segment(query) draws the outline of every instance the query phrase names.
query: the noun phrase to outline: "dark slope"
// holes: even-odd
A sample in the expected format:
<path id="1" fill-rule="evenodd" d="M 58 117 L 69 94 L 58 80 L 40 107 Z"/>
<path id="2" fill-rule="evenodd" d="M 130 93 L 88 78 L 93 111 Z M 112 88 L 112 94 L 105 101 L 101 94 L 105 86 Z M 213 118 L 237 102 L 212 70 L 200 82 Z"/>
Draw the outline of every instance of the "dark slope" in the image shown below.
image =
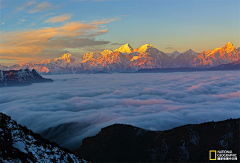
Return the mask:
<path id="1" fill-rule="evenodd" d="M 40 75 L 34 69 L 31 71 L 27 69 L 23 70 L 24 69 L 19 70 L 15 70 L 5 71 L 0 71 L 0 87 L 20 86 L 22 86 L 29 85 L 33 83 L 51 82 L 53 81 L 52 79 L 48 79 L 44 78 Z"/>
<path id="2" fill-rule="evenodd" d="M 115 124 L 102 129 L 96 136 L 85 138 L 82 143 L 81 147 L 73 152 L 93 162 L 209 162 L 209 150 L 214 149 L 219 150 L 228 149 L 233 151 L 233 153 L 237 154 L 239 160 L 239 125 L 240 119 L 231 119 L 218 122 L 210 122 L 199 124 L 181 126 L 170 130 L 157 132 L 141 129 L 133 126 L 120 124 Z"/>
<path id="3" fill-rule="evenodd" d="M 13 120 L 8 116 L 0 112 L 0 162 L 73 162 L 71 163 L 87 162 L 78 156 L 77 156 L 67 149 L 61 147 L 55 143 L 53 143 L 41 137 L 40 135 L 33 132 L 25 127 L 18 125 L 16 121 Z"/>
<path id="4" fill-rule="evenodd" d="M 240 60 L 230 63 L 226 64 L 224 64 L 217 66 L 211 68 L 213 69 L 228 70 L 240 70 Z"/>

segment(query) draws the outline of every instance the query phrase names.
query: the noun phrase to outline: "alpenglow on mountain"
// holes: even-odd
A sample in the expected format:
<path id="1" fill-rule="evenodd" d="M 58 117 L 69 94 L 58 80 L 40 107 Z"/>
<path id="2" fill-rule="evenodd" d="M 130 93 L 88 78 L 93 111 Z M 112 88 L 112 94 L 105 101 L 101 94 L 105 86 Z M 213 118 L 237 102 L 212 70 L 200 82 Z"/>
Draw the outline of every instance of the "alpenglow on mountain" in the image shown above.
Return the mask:
<path id="1" fill-rule="evenodd" d="M 47 59 L 39 62 L 33 63 L 22 63 L 15 65 L 9 67 L 0 65 L 0 70 L 9 70 L 30 69 L 34 69 L 40 73 L 50 73 L 54 74 L 65 73 L 77 73 L 96 72 L 100 71 L 113 72 L 131 72 L 136 71 L 141 69 L 164 68 L 192 67 L 202 68 L 218 66 L 218 65 L 231 63 L 239 60 L 240 56 L 239 47 L 237 50 L 230 41 L 225 46 L 211 50 L 206 51 L 199 54 L 190 49 L 182 53 L 175 51 L 173 53 L 167 54 L 159 50 L 150 44 L 146 44 L 138 48 L 134 49 L 128 44 L 123 45 L 119 48 L 115 50 L 105 50 L 101 52 L 95 52 L 85 53 L 82 57 L 73 55 L 68 53 L 62 55 L 61 57 L 53 59 Z"/>

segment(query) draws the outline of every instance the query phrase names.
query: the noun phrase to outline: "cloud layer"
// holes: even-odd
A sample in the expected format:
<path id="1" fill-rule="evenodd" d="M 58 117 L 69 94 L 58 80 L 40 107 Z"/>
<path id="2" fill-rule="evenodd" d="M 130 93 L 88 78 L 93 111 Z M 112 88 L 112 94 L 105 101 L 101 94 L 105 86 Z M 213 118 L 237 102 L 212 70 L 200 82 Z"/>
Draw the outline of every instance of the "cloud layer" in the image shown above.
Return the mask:
<path id="1" fill-rule="evenodd" d="M 71 14 L 64 14 L 57 16 L 49 18 L 49 19 L 44 22 L 49 22 L 53 23 L 67 21 L 65 20 L 70 20 L 72 16 Z"/>
<path id="2" fill-rule="evenodd" d="M 35 13 L 41 11 L 39 10 L 44 10 L 48 9 L 52 7 L 52 4 L 48 3 L 50 2 L 44 1 L 42 2 L 41 2 L 36 6 L 29 11 L 31 13 Z"/>
<path id="3" fill-rule="evenodd" d="M 239 82 L 240 77 L 238 71 L 223 71 L 221 72 L 203 72 L 181 73 L 132 74 L 108 74 L 48 75 L 47 77 L 54 79 L 54 83 L 40 83 L 25 87 L 17 87 L 1 88 L 0 99 L 0 111 L 9 115 L 19 123 L 26 126 L 36 132 L 41 133 L 47 138 L 58 143 L 62 146 L 72 149 L 78 148 L 81 144 L 82 139 L 88 136 L 92 136 L 99 132 L 101 128 L 116 123 L 121 123 L 130 124 L 147 129 L 154 130 L 165 130 L 178 126 L 191 123 L 200 123 L 213 120 L 216 121 L 240 117 L 240 87 Z"/>

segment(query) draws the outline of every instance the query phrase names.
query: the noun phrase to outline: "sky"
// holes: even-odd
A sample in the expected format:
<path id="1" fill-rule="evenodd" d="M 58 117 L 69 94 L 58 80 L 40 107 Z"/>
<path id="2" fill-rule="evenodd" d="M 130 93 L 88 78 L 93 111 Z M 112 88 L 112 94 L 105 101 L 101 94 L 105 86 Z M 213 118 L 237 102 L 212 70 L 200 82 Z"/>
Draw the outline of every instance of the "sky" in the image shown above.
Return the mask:
<path id="1" fill-rule="evenodd" d="M 151 44 L 161 51 L 168 53 L 177 50 L 181 52 L 191 49 L 199 53 L 205 51 L 223 46 L 228 42 L 232 42 L 235 47 L 240 47 L 240 0 L 49 0 L 45 1 L 33 0 L 0 0 L 0 65 L 10 65 L 22 62 L 34 62 L 46 59 L 59 57 L 63 54 L 68 52 L 72 54 L 82 56 L 85 52 L 101 51 L 105 49 L 113 50 L 118 48 L 122 45 L 128 43 L 135 49 L 147 43 Z"/>

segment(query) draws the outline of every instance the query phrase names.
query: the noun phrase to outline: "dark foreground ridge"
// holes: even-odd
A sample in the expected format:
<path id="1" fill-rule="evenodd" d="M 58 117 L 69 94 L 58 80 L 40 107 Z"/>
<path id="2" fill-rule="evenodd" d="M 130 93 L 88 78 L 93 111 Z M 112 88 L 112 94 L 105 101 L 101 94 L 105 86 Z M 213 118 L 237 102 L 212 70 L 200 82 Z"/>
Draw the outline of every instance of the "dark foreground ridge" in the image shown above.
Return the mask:
<path id="1" fill-rule="evenodd" d="M 29 69 L 24 69 L 26 70 L 20 69 L 22 70 L 16 70 L 4 71 L 0 71 L 0 87 L 20 86 L 31 85 L 29 84 L 35 83 L 50 82 L 54 82 L 52 81 L 54 80 L 50 79 L 43 78 L 41 75 L 40 76 L 34 68 L 31 72 Z"/>
<path id="2" fill-rule="evenodd" d="M 237 154 L 237 163 L 239 160 L 239 127 L 240 118 L 238 119 L 233 119 L 217 122 L 210 122 L 199 124 L 191 124 L 177 127 L 170 130 L 155 132 L 157 131 L 149 131 L 129 125 L 115 124 L 102 129 L 96 136 L 90 137 L 84 139 L 80 148 L 74 151 L 76 154 L 93 162 L 216 162 L 216 161 L 209 161 L 209 150 L 232 150 L 233 154 Z M 219 162 L 227 162 L 229 161 L 217 160 Z"/>
<path id="3" fill-rule="evenodd" d="M 0 112 L 0 162 L 38 162 L 63 162 L 80 163 L 84 163 L 88 162 L 84 160 L 81 157 L 77 156 L 67 149 L 61 147 L 55 143 L 53 143 L 43 138 L 38 134 L 35 133 L 28 129 L 24 126 L 19 125 L 13 120 L 8 116 Z"/>

